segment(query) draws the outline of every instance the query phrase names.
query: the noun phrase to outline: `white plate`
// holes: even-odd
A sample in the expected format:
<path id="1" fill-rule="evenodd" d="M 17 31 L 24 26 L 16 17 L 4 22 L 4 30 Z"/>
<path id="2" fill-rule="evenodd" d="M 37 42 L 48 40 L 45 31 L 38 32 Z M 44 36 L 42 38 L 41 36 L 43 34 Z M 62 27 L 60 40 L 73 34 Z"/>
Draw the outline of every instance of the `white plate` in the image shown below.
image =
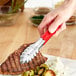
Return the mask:
<path id="1" fill-rule="evenodd" d="M 67 76 L 76 76 L 76 60 L 69 59 L 67 58 L 63 58 L 59 57 L 61 61 L 64 65 L 64 66 L 70 68 L 68 69 L 69 75 Z M 57 57 L 56 56 L 48 55 L 44 54 L 44 56 L 48 58 L 49 60 L 53 60 Z"/>

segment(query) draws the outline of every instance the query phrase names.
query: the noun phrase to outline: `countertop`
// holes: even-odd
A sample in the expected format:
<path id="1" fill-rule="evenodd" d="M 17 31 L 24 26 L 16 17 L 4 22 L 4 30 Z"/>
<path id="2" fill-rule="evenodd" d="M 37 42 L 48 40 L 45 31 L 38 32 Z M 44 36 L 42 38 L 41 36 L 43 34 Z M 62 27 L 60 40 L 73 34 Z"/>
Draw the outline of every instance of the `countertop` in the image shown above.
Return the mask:
<path id="1" fill-rule="evenodd" d="M 22 13 L 20 13 L 20 15 L 17 20 L 15 25 L 7 26 L 0 26 L 0 52 L 4 52 L 4 54 L 0 53 L 1 56 L 7 56 L 16 50 L 23 44 L 35 42 L 37 39 L 38 41 L 39 35 L 39 33 L 36 26 L 35 28 L 32 23 L 31 25 L 30 19 L 29 21 L 30 16 L 32 16 L 34 14 L 32 10 L 30 9 L 24 9 L 26 10 Z M 51 55 L 64 57 L 72 59 L 76 59 L 76 25 L 71 25 L 73 26 L 67 26 L 67 29 L 60 33 L 58 37 L 52 37 L 45 46 L 42 47 L 41 52 L 47 54 Z"/>

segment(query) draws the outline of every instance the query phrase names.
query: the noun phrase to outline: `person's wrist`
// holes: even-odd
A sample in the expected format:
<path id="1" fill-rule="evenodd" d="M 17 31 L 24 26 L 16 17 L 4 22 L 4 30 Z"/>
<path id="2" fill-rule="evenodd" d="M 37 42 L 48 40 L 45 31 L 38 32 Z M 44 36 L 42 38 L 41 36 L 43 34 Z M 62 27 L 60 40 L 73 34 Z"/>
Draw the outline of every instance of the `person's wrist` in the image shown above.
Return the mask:
<path id="1" fill-rule="evenodd" d="M 70 6 L 68 7 L 70 7 L 74 10 L 76 10 L 76 0 L 65 0 L 64 3 L 65 4 Z"/>
<path id="2" fill-rule="evenodd" d="M 73 14 L 76 8 L 74 7 L 76 7 L 75 3 L 76 5 L 76 0 L 65 0 L 63 4 L 62 4 L 60 8 L 65 9 L 70 9 Z"/>

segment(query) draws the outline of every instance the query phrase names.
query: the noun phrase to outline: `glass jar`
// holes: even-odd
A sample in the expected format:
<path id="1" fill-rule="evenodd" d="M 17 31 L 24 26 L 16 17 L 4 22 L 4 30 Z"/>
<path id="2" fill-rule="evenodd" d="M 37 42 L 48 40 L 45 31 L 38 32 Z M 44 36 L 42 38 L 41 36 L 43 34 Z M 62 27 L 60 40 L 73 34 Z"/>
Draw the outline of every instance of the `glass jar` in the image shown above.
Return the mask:
<path id="1" fill-rule="evenodd" d="M 9 13 L 11 10 L 11 6 L 0 6 L 0 26 L 7 25 L 11 25 L 15 24 L 16 21 L 19 15 L 19 12 L 15 13 Z"/>

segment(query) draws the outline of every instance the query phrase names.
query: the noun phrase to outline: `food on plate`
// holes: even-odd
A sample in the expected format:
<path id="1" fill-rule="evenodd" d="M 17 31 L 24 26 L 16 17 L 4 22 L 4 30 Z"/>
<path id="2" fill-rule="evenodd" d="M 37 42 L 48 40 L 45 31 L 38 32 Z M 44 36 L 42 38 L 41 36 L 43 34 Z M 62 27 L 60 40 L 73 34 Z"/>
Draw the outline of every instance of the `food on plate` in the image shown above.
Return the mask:
<path id="1" fill-rule="evenodd" d="M 42 64 L 41 66 L 40 64 L 40 68 L 44 68 L 44 69 L 48 70 L 49 68 L 46 64 Z"/>
<path id="2" fill-rule="evenodd" d="M 21 75 L 24 76 L 34 76 L 34 71 L 32 70 L 25 72 Z"/>
<path id="3" fill-rule="evenodd" d="M 35 70 L 32 70 L 32 72 L 31 71 L 27 71 L 23 73 L 22 76 L 69 76 L 68 68 L 64 66 L 64 64 L 62 62 L 59 57 L 52 57 L 50 58 L 49 56 L 46 56 L 46 57 L 48 57 L 48 60 L 44 64 L 42 64 L 39 66 L 37 66 Z M 44 55 L 45 56 L 45 55 Z"/>
<path id="4" fill-rule="evenodd" d="M 48 70 L 44 72 L 43 76 L 56 76 L 55 72 L 51 70 Z"/>
<path id="5" fill-rule="evenodd" d="M 38 75 L 42 75 L 42 74 L 44 71 L 43 67 L 42 70 L 41 68 L 38 72 Z"/>
<path id="6" fill-rule="evenodd" d="M 22 76 L 56 76 L 55 72 L 53 70 L 49 69 L 48 65 L 46 64 L 41 64 L 40 66 L 36 66 L 38 67 L 34 70 L 32 70 L 32 73 L 29 71 L 24 72 L 22 75 Z M 27 74 L 28 75 L 26 75 L 26 74 Z M 33 75 L 31 75 L 31 74 L 32 74 Z"/>
<path id="7" fill-rule="evenodd" d="M 50 70 L 55 71 L 53 72 L 57 75 L 55 76 L 69 76 L 69 70 L 67 66 L 64 66 L 64 65 L 61 60 L 60 57 L 54 57 L 54 56 L 50 58 L 51 57 L 47 56 L 48 58 L 47 62 L 44 64 L 47 64 Z M 45 56 L 45 55 L 44 54 L 44 56 Z"/>
<path id="8" fill-rule="evenodd" d="M 44 62 L 48 59 L 45 57 L 39 52 L 30 62 L 22 64 L 20 62 L 20 57 L 21 53 L 25 50 L 23 49 L 27 49 L 25 48 L 30 45 L 26 45 L 27 44 L 23 45 L 17 50 L 9 56 L 5 62 L 1 65 L 0 66 L 0 74 L 9 75 L 15 75 L 22 74 L 24 71 L 25 73 L 26 71 L 25 75 L 28 76 L 29 73 L 30 73 L 31 76 L 33 76 L 33 69 L 36 69 L 36 67 L 42 65 L 40 64 L 46 63 Z M 27 71 L 28 71 L 31 70 L 30 72 L 26 72 Z"/>

